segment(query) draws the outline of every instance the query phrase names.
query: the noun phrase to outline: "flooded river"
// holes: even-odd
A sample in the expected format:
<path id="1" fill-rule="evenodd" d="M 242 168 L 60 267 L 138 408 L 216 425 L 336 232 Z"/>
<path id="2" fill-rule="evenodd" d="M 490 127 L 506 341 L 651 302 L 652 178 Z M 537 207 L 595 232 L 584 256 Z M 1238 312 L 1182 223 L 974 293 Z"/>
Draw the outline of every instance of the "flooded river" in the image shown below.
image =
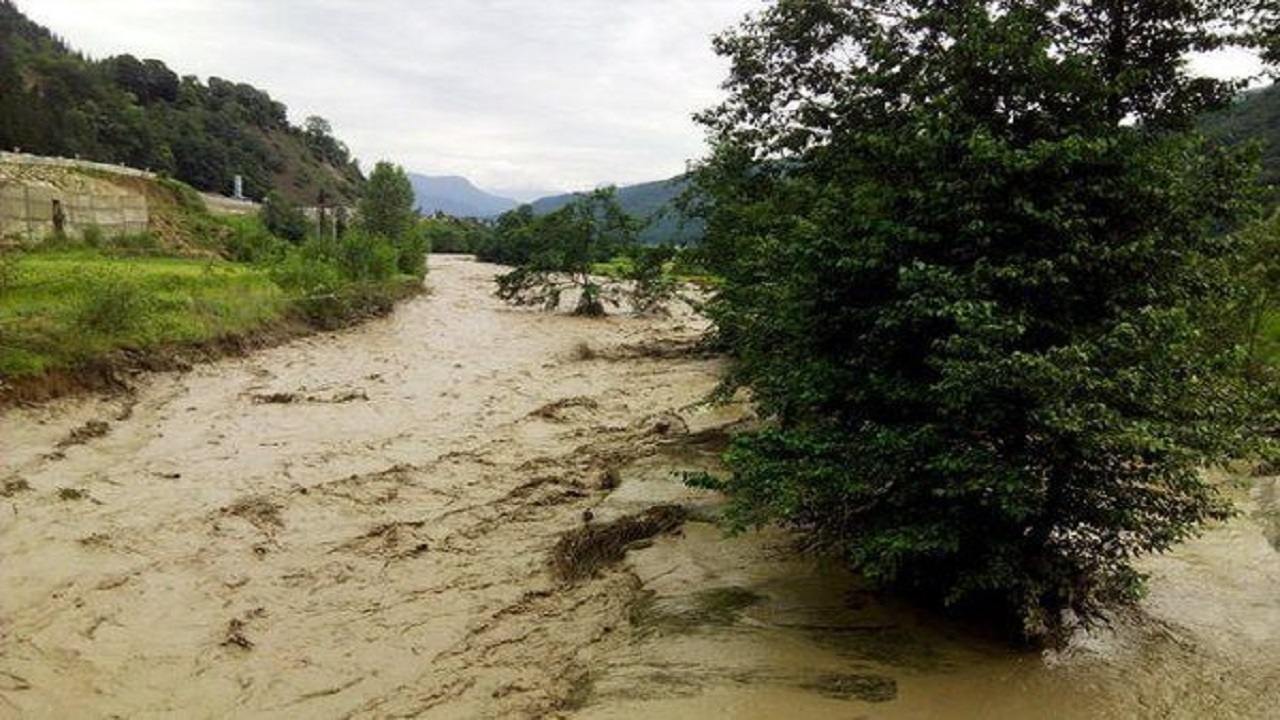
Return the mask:
<path id="1" fill-rule="evenodd" d="M 1273 717 L 1280 706 L 1280 563 L 1275 480 L 1227 481 L 1245 512 L 1171 555 L 1148 562 L 1153 591 L 1141 608 L 1053 653 L 1024 653 L 869 594 L 841 569 L 793 556 L 786 535 L 769 531 L 725 540 L 711 522 L 719 499 L 681 486 L 673 471 L 713 468 L 725 432 L 746 410 L 698 405 L 722 372 L 720 361 L 690 351 L 703 326 L 692 317 L 582 319 L 509 309 L 491 297 L 493 268 L 464 258 L 433 256 L 429 294 L 408 302 L 388 319 L 179 373 L 138 377 L 132 393 L 9 411 L 0 421 L 0 717 L 504 718 L 508 717 L 983 718 Z M 666 503 L 690 509 L 682 530 L 632 548 L 625 561 L 578 582 L 560 581 L 549 569 L 548 556 L 564 534 Z"/>

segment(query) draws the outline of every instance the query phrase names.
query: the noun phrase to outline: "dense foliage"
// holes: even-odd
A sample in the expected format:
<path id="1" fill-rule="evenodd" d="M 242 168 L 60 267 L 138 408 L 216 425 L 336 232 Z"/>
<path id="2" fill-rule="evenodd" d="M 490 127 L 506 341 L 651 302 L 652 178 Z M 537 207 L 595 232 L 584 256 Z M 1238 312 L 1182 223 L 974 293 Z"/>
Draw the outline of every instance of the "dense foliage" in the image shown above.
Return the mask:
<path id="1" fill-rule="evenodd" d="M 1263 171 L 1261 181 L 1273 189 L 1273 199 L 1280 200 L 1280 84 L 1273 84 L 1267 87 L 1247 92 L 1229 107 L 1206 115 L 1201 119 L 1200 126 L 1207 136 L 1233 144 L 1257 142 L 1260 146 Z"/>
<path id="2" fill-rule="evenodd" d="M 420 222 L 419 227 L 432 253 L 474 253 L 483 247 L 489 247 L 488 239 L 492 233 L 491 227 L 483 221 L 470 218 L 458 218 L 440 214 L 431 217 L 423 218 Z"/>
<path id="3" fill-rule="evenodd" d="M 421 275 L 425 270 L 425 260 L 428 248 L 425 238 L 418 225 L 419 220 L 412 186 L 404 170 L 400 166 L 381 160 L 376 164 L 363 191 L 358 208 L 360 228 L 371 238 L 379 238 L 389 242 L 398 251 L 398 265 L 401 272 L 412 275 Z"/>
<path id="4" fill-rule="evenodd" d="M 254 86 L 211 77 L 206 84 L 193 76 L 180 77 L 159 60 L 140 60 L 128 54 L 94 62 L 74 53 L 48 31 L 25 18 L 9 0 L 0 0 L 0 149 L 117 163 L 167 174 L 202 190 L 230 193 L 234 175 L 243 175 L 246 195 L 260 199 L 273 188 L 298 204 L 312 204 L 321 191 L 333 198 L 354 199 L 362 174 L 343 144 L 332 137 L 328 123 L 319 118 L 309 118 L 304 129 L 289 124 L 285 106 Z"/>
<path id="5" fill-rule="evenodd" d="M 738 438 L 729 454 L 734 520 L 741 525 L 782 520 L 803 529 L 814 546 L 842 554 L 869 579 L 956 607 L 993 612 L 1026 636 L 1045 637 L 1060 629 L 1064 609 L 1089 617 L 1141 588 L 1133 557 L 1168 547 L 1229 510 L 1200 474 L 1203 467 L 1247 448 L 1260 383 L 1246 379 L 1246 332 L 1222 319 L 1254 297 L 1236 275 L 1250 253 L 1253 234 L 1225 232 L 1255 217 L 1253 164 L 1247 154 L 1214 146 L 1190 131 L 1197 113 L 1225 104 L 1236 88 L 1185 73 L 1184 54 L 1248 39 L 1224 35 L 1222 18 L 1250 9 L 1233 2 L 1064 1 L 783 0 L 716 39 L 716 49 L 733 63 L 725 102 L 702 115 L 716 150 L 698 171 L 697 183 L 711 200 L 705 254 L 725 279 L 711 308 L 721 339 L 736 357 L 730 384 L 748 385 L 768 428 Z"/>

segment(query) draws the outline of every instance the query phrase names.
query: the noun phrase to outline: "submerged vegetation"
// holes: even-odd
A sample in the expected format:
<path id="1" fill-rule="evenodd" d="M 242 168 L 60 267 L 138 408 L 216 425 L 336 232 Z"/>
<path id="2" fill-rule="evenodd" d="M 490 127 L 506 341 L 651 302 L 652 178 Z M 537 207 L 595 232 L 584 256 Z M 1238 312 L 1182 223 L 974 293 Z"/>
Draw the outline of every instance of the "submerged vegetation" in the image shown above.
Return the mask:
<path id="1" fill-rule="evenodd" d="M 692 254 L 669 245 L 644 246 L 637 241 L 643 225 L 621 207 L 612 187 L 581 195 L 545 215 L 535 215 L 528 204 L 499 217 L 494 228 L 478 248 L 479 259 L 514 265 L 514 269 L 497 277 L 497 295 L 508 303 L 558 309 L 566 292 L 576 296 L 575 315 L 603 316 L 607 305 L 620 306 L 628 304 L 632 311 L 642 314 L 663 311 L 672 300 L 682 297 L 678 291 L 682 282 L 705 277 L 705 271 L 691 264 Z"/>

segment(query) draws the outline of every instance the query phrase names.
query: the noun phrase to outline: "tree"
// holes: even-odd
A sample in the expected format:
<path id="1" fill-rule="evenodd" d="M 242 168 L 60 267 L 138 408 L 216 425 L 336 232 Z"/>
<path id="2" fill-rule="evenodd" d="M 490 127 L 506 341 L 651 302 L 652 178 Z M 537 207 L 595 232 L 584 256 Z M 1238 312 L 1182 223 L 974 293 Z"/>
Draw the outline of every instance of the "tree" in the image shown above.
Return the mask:
<path id="1" fill-rule="evenodd" d="M 309 223 L 302 210 L 275 191 L 271 191 L 264 199 L 259 213 L 263 225 L 271 234 L 289 241 L 295 244 L 300 244 L 306 238 L 309 228 Z"/>
<path id="2" fill-rule="evenodd" d="M 606 289 L 592 276 L 592 264 L 612 259 L 617 252 L 634 244 L 637 231 L 636 222 L 617 204 L 615 188 L 609 187 L 578 196 L 565 206 L 545 215 L 534 217 L 531 209 L 519 208 L 500 217 L 494 235 L 494 245 L 506 248 L 509 256 L 518 257 L 520 264 L 516 269 L 497 278 L 499 298 L 518 304 L 540 304 L 548 310 L 557 309 L 564 291 L 572 289 L 579 292 L 574 314 L 596 316 L 605 314 Z"/>
<path id="3" fill-rule="evenodd" d="M 415 208 L 415 198 L 412 186 L 402 167 L 385 161 L 379 161 L 370 175 L 358 207 L 359 222 L 363 230 L 370 235 L 388 240 L 400 250 L 400 270 L 405 273 L 419 275 L 424 271 L 427 248 L 425 240 L 418 228 L 418 214 Z"/>
<path id="4" fill-rule="evenodd" d="M 1235 86 L 1186 74 L 1185 54 L 1247 40 L 1252 28 L 1220 23 L 1245 3 L 1208 1 L 1070 0 L 1066 1 L 782 0 L 714 41 L 731 63 L 727 100 L 701 115 L 716 148 L 696 176 L 711 201 L 704 252 L 725 279 L 709 310 L 735 362 L 726 386 L 748 385 L 768 428 L 738 437 L 727 457 L 733 475 L 719 483 L 733 498 L 731 518 L 738 527 L 781 520 L 804 530 L 812 547 L 841 554 L 869 580 L 957 608 L 993 612 L 1025 637 L 1047 638 L 1060 630 L 1065 609 L 1090 619 L 1141 589 L 1133 557 L 1167 548 L 1230 509 L 1199 473 L 1203 466 L 1244 450 L 1250 435 L 1250 386 L 1242 379 L 1243 337 L 1207 337 L 1213 310 L 1237 299 L 1230 271 L 1248 251 L 1246 235 L 1226 233 L 1252 216 L 1250 161 L 1243 153 L 1214 146 L 1190 131 L 1194 115 L 1227 102 Z"/>

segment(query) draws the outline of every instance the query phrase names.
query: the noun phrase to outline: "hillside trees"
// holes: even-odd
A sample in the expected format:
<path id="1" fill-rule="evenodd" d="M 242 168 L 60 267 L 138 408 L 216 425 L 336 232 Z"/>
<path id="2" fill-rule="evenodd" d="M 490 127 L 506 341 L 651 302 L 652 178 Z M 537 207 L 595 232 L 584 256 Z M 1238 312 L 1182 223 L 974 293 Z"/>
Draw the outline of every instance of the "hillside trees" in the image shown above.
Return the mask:
<path id="1" fill-rule="evenodd" d="M 768 428 L 739 437 L 729 453 L 732 517 L 739 526 L 781 520 L 804 530 L 813 547 L 841 554 L 870 580 L 957 608 L 995 613 L 1028 638 L 1053 636 L 1066 610 L 1094 618 L 1110 603 L 1134 597 L 1142 583 L 1132 558 L 1168 547 L 1229 510 L 1200 473 L 1203 466 L 1244 450 L 1251 435 L 1252 386 L 1243 379 L 1245 337 L 1211 331 L 1215 310 L 1242 300 L 1231 272 L 1249 252 L 1249 234 L 1225 233 L 1253 216 L 1251 161 L 1246 154 L 1207 143 L 1189 130 L 1196 114 L 1226 102 L 1233 85 L 1187 75 L 1183 55 L 1248 39 L 1221 19 L 1249 9 L 1234 1 L 1069 0 L 1065 1 L 783 0 L 716 39 L 716 50 L 732 62 L 727 101 L 701 115 L 716 148 L 695 179 L 711 200 L 704 256 L 715 261 L 725 283 L 710 307 L 721 339 L 736 358 L 729 383 L 748 386 Z"/>
<path id="2" fill-rule="evenodd" d="M 322 189 L 331 197 L 354 199 L 362 177 L 359 168 L 325 122 L 324 133 L 309 121 L 306 130 L 289 125 L 285 106 L 254 86 L 213 77 L 205 84 L 193 76 L 180 77 L 159 60 L 139 58 L 126 54 L 94 62 L 74 53 L 46 29 L 26 19 L 9 0 L 0 0 L 0 148 L 123 164 L 167 174 L 205 191 L 229 193 L 234 175 L 244 176 L 246 193 L 258 199 L 274 188 L 294 202 L 310 202 Z"/>

